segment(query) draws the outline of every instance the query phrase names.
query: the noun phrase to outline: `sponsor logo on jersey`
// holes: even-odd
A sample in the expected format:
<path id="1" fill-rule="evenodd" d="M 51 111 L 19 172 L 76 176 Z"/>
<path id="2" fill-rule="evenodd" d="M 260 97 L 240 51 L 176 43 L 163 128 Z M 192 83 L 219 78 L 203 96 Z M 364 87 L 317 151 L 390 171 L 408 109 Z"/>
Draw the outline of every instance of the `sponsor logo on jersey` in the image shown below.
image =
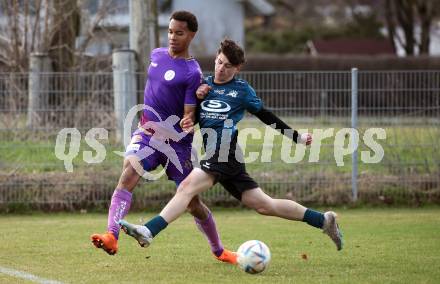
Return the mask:
<path id="1" fill-rule="evenodd" d="M 225 91 L 225 89 L 215 89 L 214 92 L 215 93 L 220 95 L 224 95 Z"/>
<path id="2" fill-rule="evenodd" d="M 175 75 L 175 71 L 173 70 L 169 70 L 167 71 L 166 71 L 164 75 L 164 79 L 167 81 L 172 81 L 170 80 L 174 79 Z"/>
<path id="3" fill-rule="evenodd" d="M 230 92 L 226 94 L 226 96 L 230 96 L 234 98 L 236 98 L 238 94 L 239 93 L 235 90 L 234 90 L 230 91 Z"/>
<path id="4" fill-rule="evenodd" d="M 138 144 L 129 144 L 126 149 L 126 153 L 131 152 L 135 152 L 139 151 L 140 147 L 140 145 Z"/>
<path id="5" fill-rule="evenodd" d="M 225 102 L 217 100 L 205 100 L 207 101 L 203 101 L 201 105 L 202 109 L 209 112 L 221 113 L 228 112 L 231 108 L 231 106 Z"/>

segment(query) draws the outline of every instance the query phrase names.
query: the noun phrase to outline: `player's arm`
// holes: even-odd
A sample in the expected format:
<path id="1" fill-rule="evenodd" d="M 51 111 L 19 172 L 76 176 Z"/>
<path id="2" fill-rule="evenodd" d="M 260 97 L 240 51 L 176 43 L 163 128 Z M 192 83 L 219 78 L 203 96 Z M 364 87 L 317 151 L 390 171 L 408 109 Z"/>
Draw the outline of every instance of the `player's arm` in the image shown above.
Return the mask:
<path id="1" fill-rule="evenodd" d="M 195 119 L 197 107 L 197 101 L 196 92 L 198 88 L 202 83 L 203 77 L 200 70 L 197 72 L 191 72 L 188 74 L 189 76 L 187 79 L 187 84 L 185 92 L 184 105 L 184 112 L 183 117 L 180 122 L 180 126 L 184 132 L 190 133 L 194 131 Z"/>
<path id="2" fill-rule="evenodd" d="M 297 131 L 292 129 L 292 128 L 279 118 L 272 112 L 264 107 L 261 107 L 261 109 L 253 114 L 257 117 L 264 123 L 271 126 L 275 126 L 274 128 L 278 130 L 281 134 L 286 135 L 286 133 L 292 133 L 292 140 L 296 143 L 304 144 L 306 145 L 310 145 L 312 141 L 312 136 L 308 133 L 304 133 L 300 135 Z"/>
<path id="3" fill-rule="evenodd" d="M 184 113 L 183 117 L 180 122 L 180 125 L 183 131 L 190 133 L 194 131 L 194 126 L 196 109 L 196 105 L 185 105 L 184 108 Z"/>
<path id="4" fill-rule="evenodd" d="M 198 88 L 196 92 L 197 99 L 200 101 L 202 101 L 206 96 L 212 88 L 212 87 L 205 83 L 202 83 Z"/>
<path id="5" fill-rule="evenodd" d="M 205 80 L 204 80 L 197 90 L 196 93 L 197 101 L 197 105 L 195 113 L 195 117 L 194 124 L 195 126 L 198 122 L 199 124 L 199 118 L 200 106 L 203 101 L 208 94 L 212 87 L 207 84 Z"/>
<path id="6" fill-rule="evenodd" d="M 255 90 L 250 86 L 248 86 L 247 95 L 244 100 L 245 108 L 250 112 L 257 117 L 264 123 L 269 126 L 273 126 L 284 135 L 292 133 L 293 134 L 292 139 L 295 143 L 310 145 L 312 141 L 311 134 L 307 133 L 300 134 L 295 130 L 294 130 L 279 118 L 272 112 L 264 107 L 262 102 L 260 98 L 256 95 Z"/>

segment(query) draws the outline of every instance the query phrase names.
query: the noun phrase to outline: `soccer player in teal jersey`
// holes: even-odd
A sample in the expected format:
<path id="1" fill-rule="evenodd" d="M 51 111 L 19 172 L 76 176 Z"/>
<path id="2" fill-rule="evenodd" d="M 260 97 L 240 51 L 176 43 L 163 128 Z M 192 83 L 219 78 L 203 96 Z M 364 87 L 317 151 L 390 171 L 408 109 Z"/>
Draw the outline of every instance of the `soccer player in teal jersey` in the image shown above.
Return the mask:
<path id="1" fill-rule="evenodd" d="M 145 87 L 144 96 L 144 103 L 147 107 L 142 114 L 140 126 L 133 134 L 131 143 L 127 147 L 121 177 L 112 197 L 108 215 L 107 233 L 101 234 L 93 234 L 91 238 L 92 242 L 97 248 L 101 248 L 112 256 L 118 249 L 118 238 L 120 229 L 119 220 L 127 216 L 132 200 L 132 193 L 141 176 L 142 171 L 151 172 L 159 166 L 163 166 L 168 177 L 178 185 L 188 176 L 192 169 L 191 156 L 191 145 L 193 138 L 192 129 L 197 102 L 196 92 L 201 83 L 203 77 L 198 62 L 189 55 L 188 48 L 198 29 L 197 19 L 192 13 L 185 11 L 177 11 L 171 15 L 168 32 L 169 47 L 154 49 L 151 53 L 151 61 L 148 71 L 148 80 Z M 185 206 L 194 217 L 196 224 L 208 239 L 212 252 L 218 260 L 232 263 L 236 263 L 236 253 L 225 250 L 218 235 L 213 217 L 209 210 L 201 201 L 198 196 L 194 196 Z M 177 123 L 185 117 L 185 125 Z"/>
<path id="2" fill-rule="evenodd" d="M 190 174 L 180 185 L 175 195 L 158 215 L 153 218 L 144 225 L 133 225 L 124 220 L 120 222 L 124 231 L 136 239 L 144 246 L 149 245 L 157 234 L 184 213 L 187 205 L 193 197 L 207 190 L 218 182 L 232 195 L 248 207 L 255 209 L 260 214 L 279 217 L 290 220 L 301 221 L 320 229 L 330 237 L 336 246 L 337 250 L 341 250 L 343 245 L 342 236 L 336 221 L 336 214 L 331 211 L 323 213 L 307 208 L 294 201 L 285 199 L 275 199 L 267 195 L 247 173 L 240 148 L 237 144 L 238 131 L 236 125 L 243 118 L 245 109 L 256 116 L 267 125 L 275 124 L 275 128 L 295 142 L 310 145 L 312 138 L 309 133 L 300 134 L 291 128 L 263 106 L 262 102 L 253 89 L 247 82 L 236 77 L 245 61 L 243 50 L 233 41 L 224 39 L 218 52 L 215 63 L 215 76 L 206 78 L 207 85 L 203 85 L 198 89 L 197 96 L 204 99 L 200 106 L 199 124 L 202 131 L 211 135 L 202 136 L 207 158 L 201 161 L 201 168 L 195 168 Z"/>

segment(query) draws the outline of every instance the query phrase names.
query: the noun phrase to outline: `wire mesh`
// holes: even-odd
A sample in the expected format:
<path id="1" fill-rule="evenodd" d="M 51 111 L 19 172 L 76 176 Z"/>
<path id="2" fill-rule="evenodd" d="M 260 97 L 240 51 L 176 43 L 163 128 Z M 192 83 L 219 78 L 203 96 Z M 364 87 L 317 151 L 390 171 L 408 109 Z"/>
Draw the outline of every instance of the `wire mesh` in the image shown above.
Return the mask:
<path id="1" fill-rule="evenodd" d="M 0 205 L 9 207 L 13 204 L 35 208 L 62 209 L 73 209 L 91 206 L 107 206 L 121 171 L 122 158 L 113 151 L 123 151 L 123 146 L 114 141 L 115 124 L 112 73 L 47 73 L 39 74 L 45 88 L 38 90 L 41 107 L 29 110 L 29 74 L 0 73 Z M 440 201 L 440 153 L 439 149 L 440 133 L 440 71 L 359 71 L 358 103 L 360 144 L 359 155 L 359 200 L 372 203 L 407 203 L 436 202 Z M 266 192 L 273 196 L 292 199 L 305 203 L 336 204 L 349 204 L 351 197 L 351 155 L 344 157 L 344 167 L 337 166 L 335 160 L 335 135 L 340 129 L 350 127 L 351 105 L 351 72 L 290 72 L 242 72 L 240 76 L 251 84 L 266 106 L 295 129 L 316 133 L 333 129 L 333 135 L 321 141 L 319 161 L 311 161 L 309 149 L 301 161 L 293 163 L 286 162 L 287 157 L 293 156 L 296 148 L 292 145 L 290 153 L 280 146 L 283 139 L 279 136 L 265 141 L 266 137 L 275 134 L 256 118 L 248 115 L 241 124 L 241 128 L 252 127 L 261 130 L 262 139 L 248 139 L 246 146 L 247 153 L 256 151 L 260 153 L 256 161 L 247 165 L 248 171 Z M 135 193 L 135 207 L 161 206 L 173 195 L 176 185 L 164 179 L 154 182 L 142 181 Z M 66 173 L 63 162 L 54 155 L 56 137 L 62 128 L 77 128 L 81 134 L 81 146 L 73 162 L 74 173 Z M 83 158 L 84 151 L 96 151 L 84 141 L 86 133 L 92 128 L 105 128 L 110 138 L 100 141 L 106 149 L 106 159 L 101 164 L 87 164 Z M 365 163 L 362 155 L 372 154 L 371 145 L 366 144 L 363 139 L 369 128 L 383 128 L 386 133 L 386 139 L 376 140 L 384 150 L 384 156 L 381 162 L 373 164 Z M 219 185 L 202 195 L 209 204 L 226 205 L 236 203 Z M 138 101 L 142 100 L 145 79 L 143 74 L 138 74 Z M 265 148 L 270 155 L 270 162 L 264 161 L 262 152 Z"/>

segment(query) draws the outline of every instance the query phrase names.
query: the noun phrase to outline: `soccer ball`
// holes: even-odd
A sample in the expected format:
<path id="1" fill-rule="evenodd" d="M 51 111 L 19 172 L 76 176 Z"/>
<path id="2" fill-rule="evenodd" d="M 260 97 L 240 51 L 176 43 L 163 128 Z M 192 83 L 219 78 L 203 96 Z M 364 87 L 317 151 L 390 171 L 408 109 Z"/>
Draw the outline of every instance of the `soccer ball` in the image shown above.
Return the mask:
<path id="1" fill-rule="evenodd" d="M 239 248 L 237 252 L 238 256 L 238 264 L 241 269 L 248 273 L 252 274 L 256 274 L 261 272 L 265 270 L 269 263 L 271 258 L 271 254 L 269 249 L 267 245 L 260 241 L 256 240 L 252 240 L 244 242 Z"/>

